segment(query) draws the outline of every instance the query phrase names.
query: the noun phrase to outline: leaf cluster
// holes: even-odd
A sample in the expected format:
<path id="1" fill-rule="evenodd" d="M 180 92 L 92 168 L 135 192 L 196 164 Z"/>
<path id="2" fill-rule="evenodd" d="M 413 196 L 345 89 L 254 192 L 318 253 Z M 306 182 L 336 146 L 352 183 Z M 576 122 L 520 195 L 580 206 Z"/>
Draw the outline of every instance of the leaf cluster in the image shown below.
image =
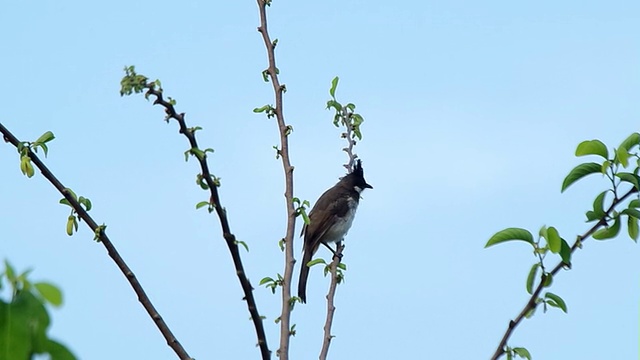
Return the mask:
<path id="1" fill-rule="evenodd" d="M 47 131 L 42 135 L 35 141 L 31 142 L 25 141 L 18 143 L 17 150 L 20 155 L 20 166 L 21 172 L 25 175 L 30 178 L 35 174 L 35 170 L 31 162 L 30 151 L 37 153 L 38 149 L 42 149 L 46 158 L 48 154 L 48 147 L 46 144 L 56 138 L 51 131 Z"/>
<path id="2" fill-rule="evenodd" d="M 77 358 L 64 345 L 50 338 L 47 334 L 50 323 L 50 319 L 46 304 L 58 307 L 62 305 L 62 293 L 55 285 L 45 282 L 32 282 L 27 278 L 32 270 L 26 270 L 18 275 L 9 262 L 5 260 L 4 265 L 4 272 L 0 274 L 0 289 L 7 283 L 11 294 L 8 300 L 0 298 L 0 347 L 0 354 L 7 359 L 29 359 L 38 354 L 42 355 L 48 354 L 51 360 L 74 360 Z"/>
<path id="3" fill-rule="evenodd" d="M 538 232 L 537 240 L 528 230 L 520 228 L 507 228 L 496 233 L 488 240 L 485 247 L 513 241 L 520 241 L 531 245 L 536 261 L 532 266 L 527 277 L 525 289 L 532 296 L 520 316 L 515 320 L 515 324 L 534 315 L 537 305 L 542 304 L 546 312 L 548 306 L 558 308 L 567 313 L 567 304 L 560 296 L 546 291 L 542 296 L 542 290 L 552 285 L 554 276 L 561 268 L 570 269 L 572 255 L 576 249 L 581 247 L 583 241 L 590 237 L 596 240 L 614 239 L 619 234 L 623 216 L 626 217 L 628 236 L 636 242 L 639 234 L 640 202 L 637 195 L 640 191 L 640 157 L 638 153 L 640 149 L 640 133 L 633 133 L 609 153 L 607 146 L 599 140 L 590 140 L 581 142 L 576 149 L 575 155 L 579 157 L 586 156 L 595 156 L 601 159 L 597 162 L 586 162 L 574 167 L 564 179 L 561 189 L 562 193 L 571 185 L 591 174 L 599 174 L 609 179 L 610 187 L 596 196 L 591 209 L 586 212 L 586 222 L 596 222 L 586 233 L 577 237 L 572 246 L 563 238 L 555 227 L 543 226 Z M 506 342 L 515 326 L 510 326 L 493 358 L 496 359 L 505 353 L 510 360 L 516 355 L 530 360 L 530 353 L 525 348 L 513 348 L 506 346 Z M 559 263 L 550 271 L 545 268 L 545 261 L 549 254 L 558 255 Z M 633 194 L 637 197 L 629 201 L 623 210 L 618 211 L 623 201 Z M 626 170 L 634 164 L 633 169 Z"/>
<path id="4" fill-rule="evenodd" d="M 345 105 L 341 104 L 336 98 L 335 94 L 339 80 L 337 76 L 332 81 L 330 91 L 331 99 L 327 101 L 326 109 L 335 109 L 335 112 L 333 122 L 334 126 L 338 127 L 338 126 L 342 125 L 353 130 L 351 137 L 353 139 L 358 138 L 358 140 L 362 140 L 362 134 L 360 128 L 361 124 L 364 122 L 364 118 L 359 114 L 355 113 L 356 105 L 352 103 L 348 103 Z M 345 132 L 342 137 L 346 137 L 348 136 Z"/>
<path id="5" fill-rule="evenodd" d="M 69 236 L 73 235 L 74 231 L 77 232 L 79 223 L 82 219 L 77 214 L 76 210 L 66 197 L 61 198 L 58 203 L 68 206 L 70 209 L 70 214 L 68 217 L 66 225 L 66 232 Z M 88 212 L 92 209 L 92 205 L 91 200 L 83 196 L 77 196 L 74 191 L 69 188 L 65 188 L 65 192 L 71 197 L 78 202 L 83 209 Z M 102 224 L 104 225 L 99 226 L 95 233 L 94 240 L 99 242 L 100 238 L 100 233 L 106 229 L 106 225 Z"/>

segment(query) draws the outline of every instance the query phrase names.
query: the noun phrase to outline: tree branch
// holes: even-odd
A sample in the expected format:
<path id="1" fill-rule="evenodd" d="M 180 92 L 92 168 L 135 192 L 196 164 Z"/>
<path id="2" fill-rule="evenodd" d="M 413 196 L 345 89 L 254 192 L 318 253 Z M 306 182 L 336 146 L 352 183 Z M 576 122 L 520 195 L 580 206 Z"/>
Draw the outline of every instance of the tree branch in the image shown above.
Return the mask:
<path id="1" fill-rule="evenodd" d="M 225 209 L 221 204 L 218 189 L 219 184 L 217 184 L 209 169 L 205 152 L 200 156 L 195 156 L 200 164 L 202 175 L 202 180 L 206 183 L 211 195 L 210 201 L 214 208 L 218 217 L 221 227 L 223 236 L 231 254 L 237 276 L 239 280 L 244 293 L 244 298 L 247 302 L 248 309 L 256 331 L 262 359 L 270 359 L 271 353 L 268 347 L 262 319 L 258 311 L 253 292 L 253 288 L 248 279 L 244 269 L 235 235 L 231 231 Z M 145 87 L 147 88 L 146 94 L 155 96 L 154 105 L 160 105 L 165 108 L 167 119 L 173 118 L 179 123 L 179 132 L 187 138 L 192 149 L 199 149 L 195 135 L 195 129 L 191 129 L 187 127 L 184 113 L 177 113 L 172 103 L 163 99 L 162 90 L 156 90 L 154 83 L 147 83 Z"/>
<path id="2" fill-rule="evenodd" d="M 338 268 L 345 246 L 341 241 L 338 245 L 330 267 L 331 280 L 329 290 L 327 296 L 327 314 L 324 327 L 324 333 L 323 342 L 319 359 L 324 360 L 327 358 L 330 344 L 333 337 L 331 333 L 332 324 L 335 310 L 334 300 L 337 288 L 337 285 L 341 280 L 338 274 Z"/>
<path id="3" fill-rule="evenodd" d="M 346 130 L 343 136 L 347 139 L 348 143 L 347 147 L 342 149 L 347 153 L 349 159 L 348 163 L 344 165 L 348 172 L 352 172 L 354 168 L 356 160 L 358 156 L 353 153 L 353 148 L 356 143 L 353 137 L 353 126 L 351 118 L 352 113 L 346 106 L 342 108 L 342 117 Z"/>
<path id="4" fill-rule="evenodd" d="M 63 185 L 35 154 L 30 150 L 28 150 L 28 155 L 33 163 L 39 168 L 43 176 L 64 196 L 78 215 L 90 228 L 96 235 L 107 250 L 109 255 L 113 260 L 129 282 L 134 291 L 137 295 L 138 299 L 154 322 L 167 342 L 181 360 L 187 360 L 192 359 L 171 331 L 152 303 L 134 274 L 119 254 L 115 247 L 106 234 L 103 228 L 100 228 L 94 220 L 80 204 L 67 188 Z M 0 133 L 2 133 L 5 141 L 10 143 L 17 148 L 21 142 L 6 128 L 0 122 Z"/>
<path id="5" fill-rule="evenodd" d="M 529 312 L 536 308 L 538 304 L 536 301 L 545 286 L 546 275 L 544 273 L 541 281 L 535 289 L 522 310 L 515 319 L 510 321 L 508 327 L 490 360 L 498 360 L 505 352 L 505 347 L 508 340 L 518 325 L 519 325 Z M 571 247 L 572 256 L 576 249 L 580 247 L 583 242 L 601 227 L 607 224 L 607 219 L 614 209 L 618 205 L 631 195 L 639 191 L 634 187 L 622 196 L 622 197 L 614 199 L 611 205 L 601 219 L 582 235 L 580 235 Z M 554 276 L 565 266 L 561 260 L 551 271 L 549 275 Z"/>
<path id="6" fill-rule="evenodd" d="M 334 300 L 338 283 L 342 280 L 338 273 L 338 267 L 342 258 L 342 254 L 345 246 L 340 242 L 337 248 L 330 267 L 330 271 L 331 277 L 329 289 L 327 296 L 327 312 L 324 329 L 324 335 L 322 347 L 320 355 L 320 360 L 326 359 L 331 341 L 333 337 L 331 333 L 331 329 L 335 312 Z M 341 111 L 342 122 L 346 129 L 342 136 L 348 140 L 348 146 L 342 150 L 347 153 L 349 160 L 344 166 L 348 172 L 352 172 L 354 168 L 357 155 L 353 153 L 353 147 L 356 143 L 353 137 L 353 126 L 351 118 L 352 114 L 346 105 Z"/>
<path id="7" fill-rule="evenodd" d="M 294 237 L 296 216 L 293 201 L 293 173 L 294 167 L 290 164 L 288 136 L 292 128 L 286 124 L 283 111 L 283 94 L 286 90 L 285 86 L 280 84 L 278 76 L 279 71 L 276 66 L 275 53 L 276 42 L 271 40 L 268 32 L 266 7 L 270 6 L 271 0 L 257 0 L 259 11 L 260 25 L 257 29 L 262 36 L 267 51 L 268 65 L 266 71 L 272 83 L 275 99 L 274 113 L 278 124 L 281 147 L 279 154 L 281 158 L 285 177 L 285 198 L 287 213 L 287 226 L 284 240 L 285 254 L 285 263 L 284 276 L 282 282 L 282 306 L 280 318 L 280 346 L 277 352 L 278 357 L 282 360 L 288 360 L 291 331 L 290 321 L 292 305 L 291 285 L 295 261 L 293 241 Z"/>

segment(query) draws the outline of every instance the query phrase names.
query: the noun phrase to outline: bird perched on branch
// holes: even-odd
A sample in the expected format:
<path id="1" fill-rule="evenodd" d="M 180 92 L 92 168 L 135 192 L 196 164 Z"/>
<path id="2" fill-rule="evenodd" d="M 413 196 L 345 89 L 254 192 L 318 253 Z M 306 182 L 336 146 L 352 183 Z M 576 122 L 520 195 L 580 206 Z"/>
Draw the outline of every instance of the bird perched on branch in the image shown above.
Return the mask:
<path id="1" fill-rule="evenodd" d="M 361 160 L 357 160 L 356 164 L 352 171 L 341 179 L 337 184 L 323 193 L 313 207 L 309 215 L 309 225 L 305 224 L 300 235 L 304 235 L 303 258 L 298 286 L 298 295 L 303 303 L 306 303 L 306 285 L 309 273 L 308 264 L 321 244 L 325 245 L 335 254 L 334 250 L 329 247 L 329 243 L 338 243 L 343 240 L 351 226 L 359 203 L 361 192 L 367 188 L 374 188 L 365 181 Z"/>

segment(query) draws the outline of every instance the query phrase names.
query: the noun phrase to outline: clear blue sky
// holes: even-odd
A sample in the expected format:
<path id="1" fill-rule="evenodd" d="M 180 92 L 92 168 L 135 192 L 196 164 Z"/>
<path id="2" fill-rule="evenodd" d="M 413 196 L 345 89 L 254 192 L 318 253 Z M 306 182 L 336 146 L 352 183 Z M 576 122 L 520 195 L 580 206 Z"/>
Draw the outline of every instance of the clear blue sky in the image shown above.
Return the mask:
<path id="1" fill-rule="evenodd" d="M 598 138 L 613 147 L 638 128 L 640 83 L 639 6 L 638 1 L 330 1 L 314 2 L 275 0 L 270 10 L 271 36 L 279 39 L 277 54 L 282 81 L 287 85 L 285 114 L 292 127 L 291 154 L 296 176 L 295 196 L 313 201 L 343 174 L 344 145 L 325 108 L 331 78 L 340 75 L 339 99 L 356 103 L 365 120 L 363 141 L 356 146 L 374 190 L 365 192 L 356 221 L 346 241 L 347 280 L 339 289 L 331 359 L 488 359 L 509 323 L 527 301 L 524 283 L 534 257 L 522 242 L 483 250 L 484 243 L 495 232 L 511 225 L 536 230 L 544 224 L 556 226 L 567 240 L 585 231 L 584 212 L 607 183 L 596 176 L 560 193 L 561 181 L 578 160 L 572 154 L 580 140 Z M 48 129 L 56 133 L 46 162 L 65 184 L 94 202 L 93 217 L 108 225 L 108 233 L 186 349 L 197 359 L 256 359 L 255 336 L 227 250 L 214 217 L 193 207 L 208 196 L 195 185 L 196 163 L 183 161 L 187 144 L 174 123 L 164 124 L 162 111 L 139 97 L 120 98 L 118 91 L 124 65 L 136 65 L 139 72 L 162 80 L 167 95 L 176 98 L 190 125 L 205 128 L 197 134 L 203 147 L 215 147 L 211 162 L 214 174 L 222 178 L 221 196 L 236 235 L 251 246 L 244 259 L 268 332 L 270 349 L 277 350 L 279 298 L 257 284 L 261 278 L 281 272 L 283 262 L 277 243 L 284 233 L 283 174 L 272 148 L 278 141 L 276 124 L 251 110 L 273 101 L 271 87 L 260 79 L 266 64 L 255 1 L 187 1 L 29 2 L 9 0 L 0 5 L 0 93 L 3 105 L 0 121 L 22 139 L 33 140 Z M 81 359 L 171 359 L 175 357 L 100 244 L 85 227 L 70 239 L 64 232 L 68 209 L 57 202 L 61 196 L 39 175 L 27 180 L 20 172 L 17 154 L 10 145 L 0 146 L 0 258 L 9 258 L 18 269 L 34 267 L 33 278 L 54 282 L 64 290 L 65 306 L 53 312 L 52 336 L 68 344 Z M 640 288 L 639 247 L 625 235 L 611 242 L 589 242 L 575 255 L 573 271 L 559 273 L 551 290 L 567 300 L 569 314 L 552 309 L 522 323 L 509 344 L 528 347 L 535 359 L 638 359 Z M 292 317 L 299 333 L 291 342 L 294 359 L 315 359 L 320 349 L 327 281 L 315 267 L 310 278 L 307 305 L 297 307 Z"/>

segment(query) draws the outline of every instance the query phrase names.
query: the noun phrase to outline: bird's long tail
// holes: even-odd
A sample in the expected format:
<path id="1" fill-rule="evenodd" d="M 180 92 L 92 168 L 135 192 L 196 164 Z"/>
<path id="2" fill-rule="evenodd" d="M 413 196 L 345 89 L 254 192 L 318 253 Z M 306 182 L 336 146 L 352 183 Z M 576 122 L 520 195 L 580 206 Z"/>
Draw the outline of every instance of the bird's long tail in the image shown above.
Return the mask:
<path id="1" fill-rule="evenodd" d="M 307 265 L 308 262 L 311 261 L 312 256 L 312 252 L 304 250 L 303 260 L 301 266 L 300 275 L 298 285 L 298 296 L 301 299 L 302 303 L 306 303 L 306 286 L 310 268 Z"/>

